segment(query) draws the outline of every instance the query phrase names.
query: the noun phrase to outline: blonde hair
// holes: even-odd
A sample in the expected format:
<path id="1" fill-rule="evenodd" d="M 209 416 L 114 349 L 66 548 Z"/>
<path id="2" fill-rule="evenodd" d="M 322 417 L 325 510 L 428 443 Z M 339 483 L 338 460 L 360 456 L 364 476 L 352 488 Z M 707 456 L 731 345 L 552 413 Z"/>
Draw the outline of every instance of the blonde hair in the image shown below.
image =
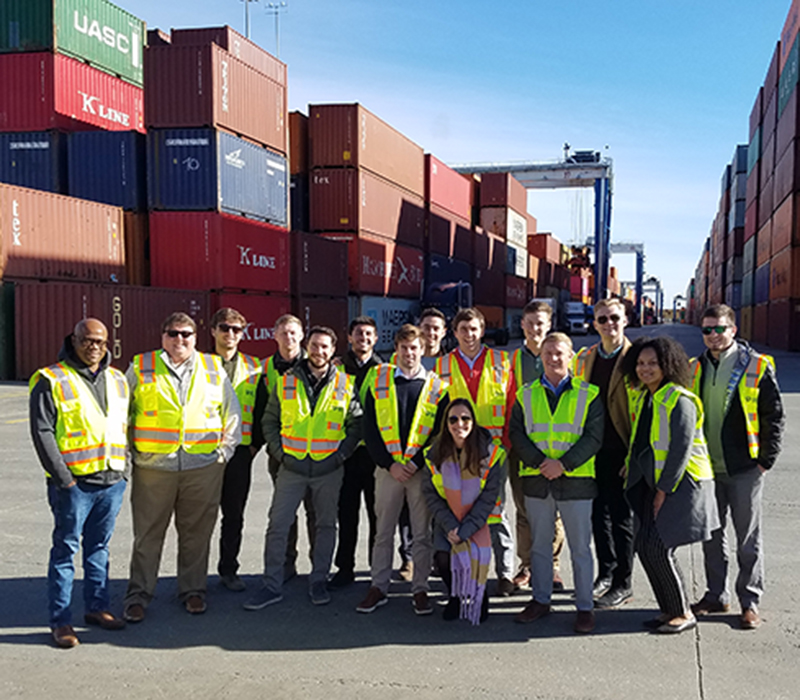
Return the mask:
<path id="1" fill-rule="evenodd" d="M 562 343 L 568 347 L 570 351 L 574 352 L 573 342 L 570 336 L 561 332 L 552 332 L 547 335 L 542 343 L 542 347 L 547 344 Z"/>

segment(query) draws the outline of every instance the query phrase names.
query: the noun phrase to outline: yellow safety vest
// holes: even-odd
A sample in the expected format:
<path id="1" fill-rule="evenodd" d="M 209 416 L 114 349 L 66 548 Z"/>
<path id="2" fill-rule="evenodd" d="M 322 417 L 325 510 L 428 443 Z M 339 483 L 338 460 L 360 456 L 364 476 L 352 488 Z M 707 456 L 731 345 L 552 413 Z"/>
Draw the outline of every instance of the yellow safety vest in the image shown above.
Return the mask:
<path id="1" fill-rule="evenodd" d="M 241 407 L 242 433 L 241 445 L 246 446 L 252 444 L 252 436 L 253 414 L 256 394 L 259 380 L 263 370 L 262 362 L 258 358 L 239 352 L 234 373 L 233 385 Z"/>
<path id="2" fill-rule="evenodd" d="M 268 393 L 271 393 L 278 384 L 281 376 L 277 369 L 275 368 L 274 355 L 269 357 L 265 365 L 264 374 Z"/>
<path id="3" fill-rule="evenodd" d="M 129 398 L 129 388 L 124 375 L 120 371 L 110 367 L 104 370 L 106 377 L 106 397 L 107 413 L 103 413 L 94 395 L 78 372 L 67 363 L 62 362 L 39 370 L 31 377 L 28 388 L 32 391 L 42 376 L 49 381 L 55 406 L 58 414 L 55 439 L 65 463 L 74 475 L 83 476 L 107 470 L 124 471 L 126 462 L 127 426 Z"/>
<path id="4" fill-rule="evenodd" d="M 772 356 L 764 354 L 753 353 L 743 374 L 738 385 L 740 400 L 745 419 L 749 452 L 751 459 L 758 459 L 760 450 L 759 432 L 760 426 L 758 411 L 758 400 L 760 389 L 760 383 L 769 365 L 775 372 L 775 362 Z M 702 384 L 702 367 L 699 358 L 693 358 L 690 362 L 692 374 L 692 390 L 694 394 L 701 398 Z"/>
<path id="5" fill-rule="evenodd" d="M 172 382 L 169 378 L 169 370 L 161 357 L 161 351 L 152 351 L 134 357 L 132 363 L 137 376 L 137 383 L 133 398 L 134 417 L 133 424 L 133 439 L 135 448 L 140 452 L 167 454 L 175 453 L 180 449 L 192 454 L 211 454 L 221 446 L 223 433 L 223 422 L 221 412 L 223 402 L 225 373 L 220 356 L 196 353 L 186 404 L 182 405 Z"/>
<path id="6" fill-rule="evenodd" d="M 345 436 L 344 423 L 354 391 L 354 382 L 352 377 L 337 369 L 318 399 L 312 414 L 304 384 L 291 372 L 282 376 L 278 395 L 281 406 L 281 435 L 282 447 L 285 453 L 299 460 L 310 456 L 312 460 L 322 461 L 334 453 Z"/>
<path id="7" fill-rule="evenodd" d="M 396 367 L 392 364 L 382 364 L 370 369 L 364 380 L 364 385 L 373 397 L 377 424 L 380 430 L 382 439 L 388 451 L 396 463 L 407 464 L 427 441 L 432 432 L 439 403 L 446 390 L 446 385 L 436 374 L 429 372 L 419 396 L 410 427 L 405 452 L 402 448 L 400 436 L 398 410 L 395 385 L 393 380 Z"/>
<path id="8" fill-rule="evenodd" d="M 572 363 L 572 375 L 589 383 L 587 373 L 589 353 L 600 345 L 598 343 L 588 347 L 580 348 L 574 356 Z M 624 375 L 623 380 L 627 396 L 628 408 L 631 424 L 635 421 L 635 412 L 634 408 L 644 388 L 638 388 L 634 387 L 628 377 Z"/>
<path id="9" fill-rule="evenodd" d="M 549 458 L 558 459 L 566 453 L 582 436 L 586 422 L 590 403 L 599 395 L 598 387 L 573 376 L 570 390 L 563 392 L 559 398 L 555 413 L 551 412 L 545 389 L 539 379 L 518 390 L 517 398 L 523 410 L 526 432 L 530 440 Z M 564 476 L 573 477 L 595 478 L 595 459 L 593 455 L 590 459 L 569 472 L 565 471 Z M 534 476 L 542 474 L 540 468 L 520 463 L 519 476 Z"/>
<path id="10" fill-rule="evenodd" d="M 465 379 L 462 374 L 455 355 L 455 350 L 437 359 L 435 372 L 449 385 L 450 399 L 464 398 L 470 401 L 473 406 L 478 424 L 488 430 L 495 442 L 501 443 L 506 421 L 506 406 L 508 385 L 510 377 L 510 365 L 508 352 L 485 348 L 485 357 L 476 400 L 473 400 Z"/>

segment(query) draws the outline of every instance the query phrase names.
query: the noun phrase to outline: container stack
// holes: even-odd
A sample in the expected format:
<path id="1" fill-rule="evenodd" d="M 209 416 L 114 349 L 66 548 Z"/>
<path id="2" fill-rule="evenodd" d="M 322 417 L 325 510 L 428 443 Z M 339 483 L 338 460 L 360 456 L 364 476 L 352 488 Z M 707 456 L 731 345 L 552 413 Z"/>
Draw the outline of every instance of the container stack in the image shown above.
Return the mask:
<path id="1" fill-rule="evenodd" d="M 726 239 L 724 247 L 724 302 L 737 311 L 741 309 L 742 303 L 741 297 L 743 270 L 744 229 L 746 208 L 746 191 L 748 179 L 748 156 L 750 149 L 746 146 L 737 146 L 730 168 L 730 187 L 724 197 L 728 206 L 727 219 L 723 234 Z"/>

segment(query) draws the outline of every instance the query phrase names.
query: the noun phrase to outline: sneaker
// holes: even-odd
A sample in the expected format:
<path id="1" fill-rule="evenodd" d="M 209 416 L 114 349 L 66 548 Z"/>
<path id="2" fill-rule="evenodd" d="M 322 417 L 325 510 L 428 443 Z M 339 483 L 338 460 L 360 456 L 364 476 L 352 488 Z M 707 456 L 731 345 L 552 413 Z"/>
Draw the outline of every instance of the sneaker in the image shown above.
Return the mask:
<path id="1" fill-rule="evenodd" d="M 366 598 L 356 607 L 356 612 L 367 613 L 372 613 L 379 607 L 388 603 L 388 599 L 386 595 L 380 591 L 377 587 L 373 586 L 368 590 Z"/>
<path id="2" fill-rule="evenodd" d="M 430 604 L 427 593 L 426 591 L 421 591 L 414 594 L 412 603 L 416 614 L 419 615 L 427 615 L 432 614 L 433 610 Z"/>
<path id="3" fill-rule="evenodd" d="M 311 584 L 309 591 L 309 595 L 312 603 L 315 605 L 324 605 L 330 603 L 331 597 L 326 585 L 325 581 L 318 581 Z"/>
<path id="4" fill-rule="evenodd" d="M 241 592 L 245 590 L 246 586 L 243 580 L 236 574 L 227 574 L 225 575 L 221 575 L 219 580 L 222 585 L 230 591 L 235 592 Z"/>
<path id="5" fill-rule="evenodd" d="M 260 610 L 272 604 L 280 602 L 283 598 L 282 594 L 273 591 L 263 586 L 255 593 L 243 605 L 245 610 L 253 611 Z"/>
<path id="6" fill-rule="evenodd" d="M 354 572 L 340 569 L 328 580 L 328 588 L 332 590 L 338 590 L 346 587 L 352 584 L 355 579 Z"/>
<path id="7" fill-rule="evenodd" d="M 595 600 L 595 608 L 602 609 L 610 609 L 617 608 L 633 599 L 632 590 L 629 588 L 615 588 L 613 587 L 599 598 Z"/>

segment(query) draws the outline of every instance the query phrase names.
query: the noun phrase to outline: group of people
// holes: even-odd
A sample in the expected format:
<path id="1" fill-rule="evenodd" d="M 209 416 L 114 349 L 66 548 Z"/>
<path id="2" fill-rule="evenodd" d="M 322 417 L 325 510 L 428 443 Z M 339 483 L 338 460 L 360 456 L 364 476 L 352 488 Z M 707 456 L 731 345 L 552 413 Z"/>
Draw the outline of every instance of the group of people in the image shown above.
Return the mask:
<path id="1" fill-rule="evenodd" d="M 633 555 L 638 552 L 661 612 L 645 626 L 664 634 L 693 628 L 699 615 L 729 611 L 727 518 L 734 522 L 739 570 L 736 586 L 743 629 L 757 628 L 764 573 L 761 521 L 762 476 L 776 463 L 785 418 L 772 359 L 736 339 L 735 313 L 725 304 L 708 307 L 701 321 L 706 353 L 690 361 L 680 345 L 665 336 L 628 342 L 624 305 L 612 298 L 594 305 L 594 324 L 601 341 L 575 354 L 568 335 L 551 331 L 552 306 L 534 300 L 523 309 L 524 344 L 512 354 L 484 346 L 485 319 L 477 308 L 461 309 L 451 323 L 458 347 L 444 353 L 445 317 L 438 309 L 425 309 L 418 324 L 401 326 L 388 363 L 374 353 L 378 330 L 372 317 L 359 316 L 349 324 L 349 351 L 336 358 L 337 334 L 325 325 L 304 330 L 300 319 L 286 314 L 275 323 L 276 354 L 264 361 L 237 350 L 247 321 L 236 309 L 220 308 L 211 320 L 214 353 L 196 351 L 197 328 L 190 316 L 176 311 L 162 323 L 162 349 L 135 356 L 126 375 L 110 366 L 106 327 L 97 319 L 82 319 L 65 341 L 56 364 L 38 371 L 30 380 L 31 431 L 36 452 L 47 475 L 48 498 L 55 522 L 48 574 L 50 627 L 55 644 L 65 649 L 79 644 L 70 613 L 75 554 L 83 545 L 85 622 L 111 630 L 142 621 L 155 592 L 165 535 L 173 515 L 178 536 L 177 588 L 187 613 L 205 613 L 211 537 L 221 510 L 218 574 L 221 586 L 238 593 L 248 588 L 237 571 L 254 455 L 265 445 L 273 490 L 265 539 L 263 577 L 242 606 L 253 612 L 282 601 L 284 583 L 297 574 L 298 510 L 303 502 L 311 563 L 308 592 L 311 604 L 328 604 L 333 591 L 354 584 L 361 498 L 366 506 L 371 582 L 356 610 L 370 614 L 390 601 L 396 531 L 400 536 L 400 577 L 411 583 L 411 605 L 417 615 L 431 615 L 429 579 L 434 571 L 448 590 L 442 618 L 484 622 L 489 614 L 488 582 L 492 558 L 500 597 L 530 586 L 533 596 L 514 621 L 529 624 L 549 614 L 553 592 L 565 589 L 559 565 L 565 539 L 570 548 L 576 609 L 575 632 L 592 632 L 596 609 L 615 609 L 632 599 Z M 129 479 L 134 537 L 122 616 L 110 611 L 107 548 Z M 693 605 L 675 554 L 677 546 L 703 541 L 708 591 Z M 508 481 L 516 508 L 513 534 L 505 502 Z"/>

